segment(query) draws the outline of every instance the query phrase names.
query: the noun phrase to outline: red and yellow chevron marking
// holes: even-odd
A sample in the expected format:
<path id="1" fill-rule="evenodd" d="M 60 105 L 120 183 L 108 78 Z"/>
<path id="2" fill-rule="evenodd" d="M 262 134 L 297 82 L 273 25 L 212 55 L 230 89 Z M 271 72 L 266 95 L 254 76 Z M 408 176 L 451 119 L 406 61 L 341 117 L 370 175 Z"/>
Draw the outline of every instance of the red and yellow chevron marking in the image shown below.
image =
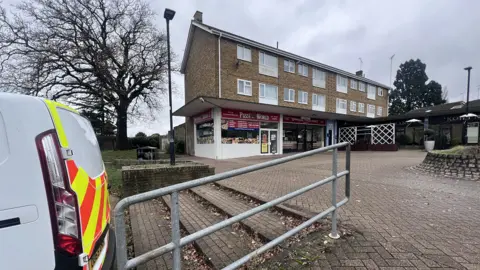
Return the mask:
<path id="1" fill-rule="evenodd" d="M 74 160 L 66 160 L 70 182 L 72 188 L 75 192 L 77 196 L 80 209 L 80 223 L 82 235 L 82 239 L 83 251 L 90 256 L 96 243 L 103 232 L 107 224 L 110 220 L 110 215 L 109 196 L 105 172 L 95 179 L 90 178 L 83 168 L 77 166 Z"/>

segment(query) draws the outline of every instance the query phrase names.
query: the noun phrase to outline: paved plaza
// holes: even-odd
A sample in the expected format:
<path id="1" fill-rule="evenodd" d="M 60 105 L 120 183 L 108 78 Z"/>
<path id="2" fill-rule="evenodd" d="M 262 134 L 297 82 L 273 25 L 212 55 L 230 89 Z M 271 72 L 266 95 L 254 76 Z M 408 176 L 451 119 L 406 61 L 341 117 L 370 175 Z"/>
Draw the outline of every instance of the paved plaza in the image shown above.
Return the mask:
<path id="1" fill-rule="evenodd" d="M 480 182 L 455 180 L 419 174 L 409 168 L 420 163 L 426 155 L 424 152 L 410 150 L 394 152 L 352 152 L 351 173 L 351 201 L 338 212 L 341 223 L 351 225 L 362 234 L 347 241 L 341 241 L 332 254 L 328 254 L 322 268 L 353 269 L 426 269 L 431 268 L 480 269 Z M 265 200 L 270 200 L 330 175 L 331 171 L 331 153 L 325 153 L 240 176 L 219 182 L 223 185 Z M 331 188 L 328 184 L 289 201 L 285 205 L 291 208 L 309 213 L 319 212 L 330 206 Z M 269 156 L 227 160 L 194 159 L 215 166 L 217 173 L 254 164 L 274 158 Z M 345 153 L 339 152 L 338 171 L 344 170 L 345 165 Z M 339 186 L 338 199 L 343 198 L 343 178 Z"/>

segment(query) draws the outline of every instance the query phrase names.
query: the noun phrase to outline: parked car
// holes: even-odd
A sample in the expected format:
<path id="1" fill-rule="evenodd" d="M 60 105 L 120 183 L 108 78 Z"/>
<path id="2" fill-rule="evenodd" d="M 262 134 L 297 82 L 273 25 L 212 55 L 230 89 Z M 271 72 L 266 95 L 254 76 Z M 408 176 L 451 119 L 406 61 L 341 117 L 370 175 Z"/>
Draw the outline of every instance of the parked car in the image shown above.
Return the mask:
<path id="1" fill-rule="evenodd" d="M 90 122 L 73 109 L 56 102 L 40 98 L 16 94 L 0 93 L 0 269 L 108 269 L 112 266 L 115 250 L 115 235 L 110 225 L 110 207 L 107 177 L 98 143 Z"/>

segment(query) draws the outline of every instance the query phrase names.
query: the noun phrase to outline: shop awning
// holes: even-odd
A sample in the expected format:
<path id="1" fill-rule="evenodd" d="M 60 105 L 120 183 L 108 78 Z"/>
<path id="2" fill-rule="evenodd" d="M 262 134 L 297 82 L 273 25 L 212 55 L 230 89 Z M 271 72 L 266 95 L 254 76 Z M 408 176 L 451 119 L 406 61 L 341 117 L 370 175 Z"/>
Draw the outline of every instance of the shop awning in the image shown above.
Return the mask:
<path id="1" fill-rule="evenodd" d="M 234 100 L 214 98 L 212 97 L 198 97 L 177 110 L 172 114 L 175 116 L 191 117 L 199 114 L 209 109 L 215 108 L 215 107 L 249 111 L 281 114 L 294 116 L 333 120 L 338 120 L 356 122 L 362 122 L 371 121 L 371 118 L 351 115 L 346 115 L 327 112 L 315 111 L 306 109 L 294 108 L 289 107 L 265 104 L 256 103 Z"/>

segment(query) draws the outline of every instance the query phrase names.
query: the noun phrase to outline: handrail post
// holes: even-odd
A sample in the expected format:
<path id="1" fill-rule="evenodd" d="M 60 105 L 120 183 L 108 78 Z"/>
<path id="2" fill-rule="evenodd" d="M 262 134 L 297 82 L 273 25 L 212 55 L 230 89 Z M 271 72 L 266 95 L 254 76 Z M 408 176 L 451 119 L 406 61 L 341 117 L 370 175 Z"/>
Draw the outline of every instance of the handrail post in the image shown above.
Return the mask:
<path id="1" fill-rule="evenodd" d="M 332 157 L 332 174 L 334 178 L 332 182 L 332 206 L 336 209 L 332 211 L 332 227 L 331 232 L 328 236 L 333 239 L 337 239 L 340 237 L 337 232 L 337 204 L 336 200 L 337 186 L 337 167 L 338 153 L 338 149 L 334 147 Z"/>
<path id="2" fill-rule="evenodd" d="M 349 200 L 350 196 L 350 179 L 351 171 L 350 173 L 351 161 L 351 146 L 349 143 L 346 147 L 346 165 L 345 170 L 349 172 L 348 173 L 345 177 L 345 195 Z"/>
<path id="3" fill-rule="evenodd" d="M 181 252 L 180 239 L 181 239 L 179 219 L 180 218 L 179 209 L 179 201 L 178 197 L 179 195 L 177 191 L 176 191 L 171 194 L 171 212 L 172 234 L 172 241 L 175 246 L 174 250 L 173 251 L 173 269 L 176 270 L 180 270 L 181 268 Z"/>
<path id="4" fill-rule="evenodd" d="M 121 270 L 125 269 L 125 265 L 128 259 L 127 249 L 126 236 L 126 227 L 124 213 L 124 208 L 122 208 L 122 201 L 120 201 L 114 209 L 114 220 L 116 236 L 116 256 L 117 270 Z"/>

